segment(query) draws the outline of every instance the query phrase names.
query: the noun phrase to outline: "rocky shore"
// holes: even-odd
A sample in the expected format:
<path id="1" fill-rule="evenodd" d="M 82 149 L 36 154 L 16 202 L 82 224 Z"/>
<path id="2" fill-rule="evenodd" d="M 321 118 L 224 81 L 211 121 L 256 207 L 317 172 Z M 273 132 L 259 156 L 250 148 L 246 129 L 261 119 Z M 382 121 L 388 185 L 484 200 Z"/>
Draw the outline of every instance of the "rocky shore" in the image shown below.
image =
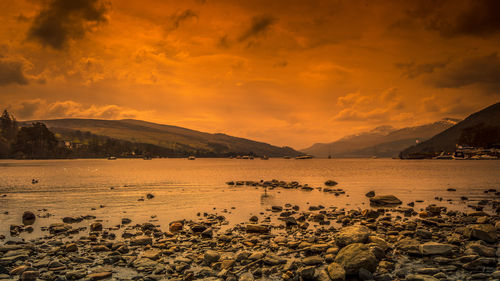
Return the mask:
<path id="1" fill-rule="evenodd" d="M 357 280 L 411 280 L 415 281 L 448 280 L 500 280 L 498 236 L 500 225 L 496 212 L 484 212 L 482 208 L 497 209 L 496 190 L 488 190 L 493 198 L 472 206 L 465 212 L 450 210 L 439 204 L 439 198 L 424 209 L 415 209 L 410 202 L 405 206 L 396 196 L 389 194 L 377 194 L 375 190 L 366 194 L 367 209 L 340 209 L 334 206 L 312 205 L 303 210 L 295 205 L 273 206 L 258 215 L 249 217 L 248 222 L 236 224 L 230 222 L 221 214 L 200 213 L 197 220 L 174 221 L 166 225 L 157 225 L 153 222 L 136 222 L 124 217 L 119 225 L 108 226 L 94 216 L 66 217 L 59 222 L 42 227 L 43 237 L 27 241 L 15 238 L 33 230 L 31 224 L 40 217 L 28 211 L 19 219 L 23 224 L 10 226 L 11 237 L 0 237 L 0 280 L 145 280 L 225 280 L 229 281 L 276 280 L 309 280 L 328 281 Z M 230 181 L 227 185 L 245 188 L 252 186 L 266 189 L 291 188 L 306 190 L 316 188 L 336 196 L 348 196 L 343 188 L 336 188 L 336 181 L 327 181 L 324 187 L 311 187 L 298 182 L 270 181 Z M 152 194 L 148 199 L 155 200 Z"/>

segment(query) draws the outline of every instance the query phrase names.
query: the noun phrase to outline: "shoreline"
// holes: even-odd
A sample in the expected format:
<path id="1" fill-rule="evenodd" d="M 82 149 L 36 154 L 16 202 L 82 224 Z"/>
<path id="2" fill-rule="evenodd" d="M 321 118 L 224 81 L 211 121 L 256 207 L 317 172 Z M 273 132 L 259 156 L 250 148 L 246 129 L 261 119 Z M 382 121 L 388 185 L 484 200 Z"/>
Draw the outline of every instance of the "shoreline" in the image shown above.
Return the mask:
<path id="1" fill-rule="evenodd" d="M 251 217 L 244 223 L 232 224 L 223 214 L 209 213 L 198 213 L 195 220 L 174 221 L 160 226 L 153 216 L 147 221 L 132 221 L 121 214 L 113 214 L 121 217 L 121 223 L 109 226 L 98 216 L 64 217 L 61 222 L 41 226 L 43 236 L 28 241 L 14 240 L 30 228 L 29 220 L 25 224 L 11 227 L 14 237 L 5 237 L 0 243 L 0 280 L 37 280 L 32 278 L 37 275 L 40 280 L 82 280 L 210 280 L 247 281 L 262 278 L 277 280 L 494 280 L 500 279 L 500 272 L 496 270 L 499 255 L 497 233 L 500 228 L 500 223 L 496 214 L 473 210 L 466 212 L 448 210 L 437 202 L 421 210 L 404 205 L 371 207 L 363 209 L 341 209 L 334 206 L 311 205 L 306 210 L 291 204 L 274 206 L 261 213 Z M 234 185 L 274 189 L 290 188 L 303 189 L 308 186 L 293 182 L 271 181 L 267 182 L 235 181 Z M 323 187 L 323 192 L 345 196 L 332 182 L 332 186 Z M 496 199 L 485 203 L 494 210 L 497 206 Z M 25 219 L 38 220 L 34 213 L 25 215 Z M 386 197 L 384 203 L 398 203 L 395 199 Z"/>

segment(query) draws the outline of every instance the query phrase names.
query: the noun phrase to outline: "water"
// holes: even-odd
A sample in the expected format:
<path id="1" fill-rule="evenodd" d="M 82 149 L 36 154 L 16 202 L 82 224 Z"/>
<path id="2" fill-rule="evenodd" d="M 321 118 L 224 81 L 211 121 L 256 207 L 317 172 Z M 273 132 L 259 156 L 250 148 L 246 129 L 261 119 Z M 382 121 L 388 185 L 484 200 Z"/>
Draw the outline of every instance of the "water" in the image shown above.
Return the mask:
<path id="1" fill-rule="evenodd" d="M 363 195 L 372 189 L 378 194 L 394 194 L 406 203 L 419 199 L 425 201 L 414 206 L 417 210 L 435 202 L 434 197 L 443 197 L 444 201 L 436 203 L 454 209 L 467 210 L 467 204 L 459 201 L 460 196 L 466 196 L 473 200 L 495 199 L 495 195 L 483 193 L 487 189 L 500 189 L 500 161 L 447 161 L 429 160 L 407 161 L 387 159 L 322 159 L 302 160 L 272 159 L 268 160 L 202 159 L 191 161 L 184 159 L 155 159 L 151 161 L 136 159 L 121 159 L 114 161 L 94 160 L 0 160 L 0 234 L 6 234 L 10 224 L 20 224 L 22 212 L 29 210 L 41 215 L 50 213 L 52 217 L 38 219 L 33 228 L 59 221 L 66 216 L 94 215 L 108 225 L 118 224 L 123 217 L 131 218 L 136 223 L 153 220 L 163 225 L 178 219 L 195 219 L 198 212 L 219 213 L 234 223 L 247 221 L 251 215 L 256 215 L 273 205 L 295 204 L 305 209 L 310 205 L 334 206 L 361 209 L 369 208 L 368 199 Z M 262 180 L 276 179 L 288 181 L 295 181 L 315 187 L 322 187 L 325 181 L 331 179 L 339 182 L 338 187 L 346 190 L 346 195 L 336 196 L 316 190 L 311 191 L 276 189 L 264 192 L 262 188 L 248 187 L 230 187 L 224 183 L 233 180 Z M 148 192 L 156 196 L 150 200 L 138 201 L 140 197 L 145 197 Z M 446 188 L 456 188 L 457 192 L 447 192 Z M 30 182 L 34 178 L 40 182 L 34 185 Z M 450 203 L 445 199 L 454 199 Z"/>

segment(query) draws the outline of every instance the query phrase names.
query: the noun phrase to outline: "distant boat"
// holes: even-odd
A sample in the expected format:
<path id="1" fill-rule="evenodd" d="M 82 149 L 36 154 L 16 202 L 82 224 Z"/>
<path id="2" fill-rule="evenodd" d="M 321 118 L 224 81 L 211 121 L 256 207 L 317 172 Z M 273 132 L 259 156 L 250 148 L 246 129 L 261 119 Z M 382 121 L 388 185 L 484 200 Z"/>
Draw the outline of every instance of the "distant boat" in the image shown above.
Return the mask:
<path id="1" fill-rule="evenodd" d="M 453 155 L 447 154 L 443 151 L 439 156 L 433 158 L 433 159 L 442 160 L 452 160 L 454 159 Z"/>
<path id="2" fill-rule="evenodd" d="M 143 160 L 152 160 L 152 157 L 150 156 L 145 156 L 144 155 Z"/>
<path id="3" fill-rule="evenodd" d="M 111 156 L 106 159 L 108 160 L 117 160 L 117 158 L 113 156 Z"/>
<path id="4" fill-rule="evenodd" d="M 261 160 L 269 160 L 269 157 L 265 155 L 261 157 Z"/>
<path id="5" fill-rule="evenodd" d="M 296 159 L 299 160 L 307 159 L 311 159 L 314 157 L 310 155 L 303 155 L 301 156 L 297 156 Z"/>
<path id="6" fill-rule="evenodd" d="M 196 160 L 196 157 L 194 156 L 190 156 L 189 155 L 188 160 Z"/>
<path id="7" fill-rule="evenodd" d="M 287 159 L 291 159 L 291 157 L 289 156 L 285 156 L 282 158 Z"/>

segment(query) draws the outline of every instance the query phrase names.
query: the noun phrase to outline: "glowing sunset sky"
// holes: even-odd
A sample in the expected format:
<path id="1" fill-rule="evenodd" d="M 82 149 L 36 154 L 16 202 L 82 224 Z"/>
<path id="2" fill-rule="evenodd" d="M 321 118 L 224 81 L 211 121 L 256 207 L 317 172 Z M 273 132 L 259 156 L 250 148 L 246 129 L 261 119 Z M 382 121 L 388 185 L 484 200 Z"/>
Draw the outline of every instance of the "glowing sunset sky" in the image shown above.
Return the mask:
<path id="1" fill-rule="evenodd" d="M 475 111 L 500 100 L 500 1 L 287 1 L 245 1 L 209 0 L 204 1 L 56 0 L 47 1 L 23 0 L 0 1 L 0 107 L 10 109 L 19 120 L 70 117 L 117 119 L 132 118 L 185 127 L 208 132 L 218 132 L 301 149 L 316 142 L 329 142 L 346 135 L 389 124 L 398 127 L 432 122 L 445 117 L 462 118 Z"/>

